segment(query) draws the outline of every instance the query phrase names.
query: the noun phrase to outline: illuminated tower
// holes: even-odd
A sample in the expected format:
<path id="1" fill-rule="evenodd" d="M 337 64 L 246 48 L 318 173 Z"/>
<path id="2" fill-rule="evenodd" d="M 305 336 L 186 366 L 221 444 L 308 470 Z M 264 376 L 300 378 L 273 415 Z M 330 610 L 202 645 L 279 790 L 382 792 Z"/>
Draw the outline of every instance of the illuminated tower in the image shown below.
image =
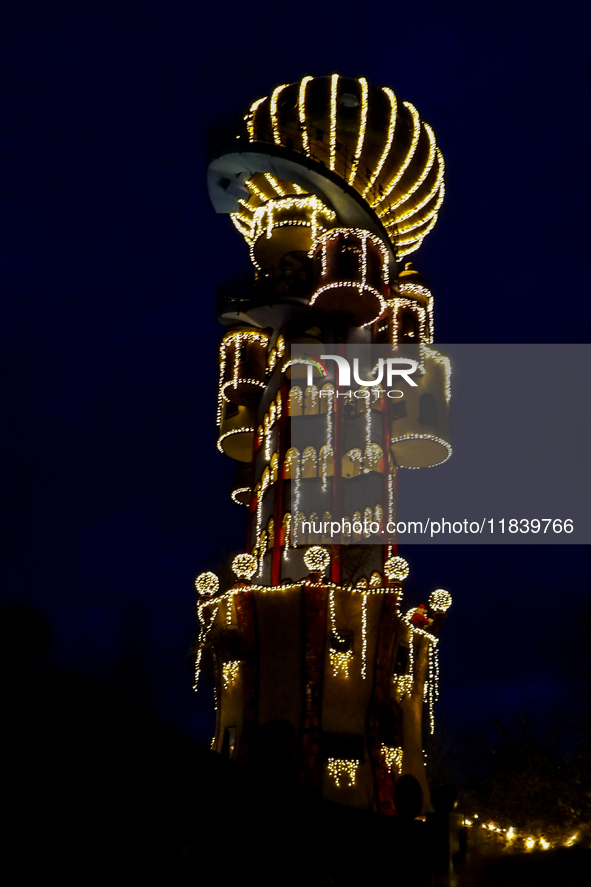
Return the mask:
<path id="1" fill-rule="evenodd" d="M 195 682 L 208 655 L 215 671 L 217 715 L 214 749 L 232 759 L 265 768 L 279 780 L 330 800 L 383 813 L 394 813 L 393 790 L 398 775 L 408 773 L 419 779 L 428 808 L 422 731 L 432 723 L 437 686 L 437 632 L 452 598 L 442 589 L 432 593 L 427 610 L 403 612 L 402 583 L 409 569 L 392 544 L 368 544 L 367 532 L 352 530 L 346 544 L 334 545 L 320 523 L 331 519 L 331 502 L 345 500 L 357 477 L 367 475 L 374 491 L 367 507 L 350 515 L 355 529 L 365 517 L 382 525 L 395 515 L 397 470 L 440 465 L 452 452 L 448 441 L 449 364 L 433 347 L 432 295 L 418 272 L 400 261 L 416 250 L 435 223 L 444 193 L 443 160 L 430 125 L 421 121 L 413 104 L 399 101 L 391 89 L 333 75 L 280 86 L 253 104 L 229 150 L 219 151 L 208 172 L 209 192 L 216 211 L 227 214 L 247 242 L 254 271 L 252 283 L 220 294 L 219 316 L 227 330 L 221 342 L 218 402 L 219 450 L 238 462 L 232 498 L 248 509 L 248 550 L 233 561 L 236 584 L 222 589 L 215 574 L 203 573 L 196 581 L 200 630 Z M 415 347 L 420 369 L 418 385 L 402 403 L 389 401 L 379 385 L 365 400 L 335 398 L 334 383 L 289 359 L 294 344 L 309 349 L 326 343 Z M 290 416 L 305 418 L 306 446 L 294 447 L 290 435 Z M 314 514 L 298 508 L 304 489 L 320 504 Z"/>

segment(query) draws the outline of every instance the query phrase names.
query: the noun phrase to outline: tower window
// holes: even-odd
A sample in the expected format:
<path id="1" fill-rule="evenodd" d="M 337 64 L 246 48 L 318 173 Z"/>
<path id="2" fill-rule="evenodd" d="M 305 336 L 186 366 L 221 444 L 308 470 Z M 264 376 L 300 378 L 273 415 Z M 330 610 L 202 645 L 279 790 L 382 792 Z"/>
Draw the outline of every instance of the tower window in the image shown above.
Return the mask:
<path id="1" fill-rule="evenodd" d="M 405 646 L 401 645 L 398 648 L 394 668 L 394 674 L 403 675 L 407 673 L 409 662 L 409 648 Z"/>
<path id="2" fill-rule="evenodd" d="M 419 339 L 419 324 L 417 315 L 415 311 L 409 308 L 403 308 L 399 315 L 399 343 L 418 343 Z"/>
<path id="3" fill-rule="evenodd" d="M 222 747 L 222 756 L 230 760 L 234 760 L 236 748 L 237 729 L 235 726 L 225 728 Z"/>

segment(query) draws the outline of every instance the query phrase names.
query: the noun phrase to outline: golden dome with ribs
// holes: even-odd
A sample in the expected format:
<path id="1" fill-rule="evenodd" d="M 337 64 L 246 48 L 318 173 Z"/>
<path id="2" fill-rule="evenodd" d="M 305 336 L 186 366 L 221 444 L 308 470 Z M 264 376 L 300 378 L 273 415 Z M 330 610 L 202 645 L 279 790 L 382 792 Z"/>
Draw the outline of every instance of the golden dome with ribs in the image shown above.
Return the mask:
<path id="1" fill-rule="evenodd" d="M 299 82 L 276 87 L 271 94 L 253 103 L 246 118 L 249 142 L 252 149 L 267 144 L 307 157 L 344 182 L 359 195 L 378 218 L 390 241 L 398 259 L 415 251 L 435 224 L 444 195 L 444 162 L 430 125 L 422 121 L 412 103 L 399 101 L 391 89 L 371 86 L 365 78 L 350 79 L 334 75 L 327 77 L 305 77 Z M 240 202 L 243 222 L 258 203 L 280 195 L 302 195 L 306 190 L 287 181 L 259 174 L 247 183 L 252 199 Z"/>

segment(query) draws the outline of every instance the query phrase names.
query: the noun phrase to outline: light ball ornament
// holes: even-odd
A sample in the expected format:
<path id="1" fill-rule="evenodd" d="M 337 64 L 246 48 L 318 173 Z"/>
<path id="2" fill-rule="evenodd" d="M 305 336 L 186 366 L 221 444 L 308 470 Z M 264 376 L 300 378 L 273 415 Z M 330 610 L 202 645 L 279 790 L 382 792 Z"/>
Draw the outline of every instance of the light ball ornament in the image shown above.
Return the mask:
<path id="1" fill-rule="evenodd" d="M 306 566 L 310 572 L 324 572 L 330 561 L 330 556 L 327 550 L 320 546 L 313 546 L 305 553 L 304 560 Z"/>
<path id="2" fill-rule="evenodd" d="M 450 593 L 443 589 L 437 589 L 429 596 L 429 606 L 436 612 L 446 612 L 452 604 L 452 597 Z"/>
<path id="3" fill-rule="evenodd" d="M 216 594 L 219 588 L 219 580 L 215 573 L 209 572 L 205 572 L 200 574 L 199 574 L 195 580 L 195 587 L 199 595 L 212 595 Z"/>
<path id="4" fill-rule="evenodd" d="M 233 560 L 231 565 L 234 573 L 238 578 L 243 578 L 249 580 L 253 577 L 257 569 L 257 559 L 253 554 L 244 553 L 236 556 Z"/>
<path id="5" fill-rule="evenodd" d="M 404 558 L 397 556 L 389 557 L 384 566 L 384 571 L 388 579 L 395 581 L 403 581 L 408 575 L 410 570 L 408 562 Z"/>

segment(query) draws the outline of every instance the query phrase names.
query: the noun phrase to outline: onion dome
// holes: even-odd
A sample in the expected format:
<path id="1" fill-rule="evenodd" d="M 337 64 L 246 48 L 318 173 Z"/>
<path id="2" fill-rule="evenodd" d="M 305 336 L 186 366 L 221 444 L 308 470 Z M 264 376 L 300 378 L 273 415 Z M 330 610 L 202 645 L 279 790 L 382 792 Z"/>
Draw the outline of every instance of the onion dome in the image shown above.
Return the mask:
<path id="1" fill-rule="evenodd" d="M 404 269 L 399 272 L 398 276 L 399 286 L 408 288 L 415 287 L 425 291 L 425 293 L 430 293 L 430 289 L 426 280 L 414 266 L 412 262 L 405 262 Z"/>
<path id="2" fill-rule="evenodd" d="M 430 125 L 421 120 L 415 107 L 409 102 L 399 100 L 391 89 L 372 86 L 365 78 L 351 79 L 334 74 L 329 77 L 304 77 L 301 81 L 276 87 L 271 94 L 254 102 L 246 118 L 248 150 L 267 150 L 264 146 L 304 157 L 310 169 L 310 160 L 329 178 L 337 179 L 360 198 L 371 211 L 399 259 L 417 250 L 427 233 L 434 227 L 444 194 L 444 162 Z M 262 172 L 253 174 L 245 184 L 252 197 L 241 201 L 242 226 L 248 227 L 249 206 L 259 205 L 263 198 L 309 193 L 304 177 L 298 175 L 281 179 Z"/>

